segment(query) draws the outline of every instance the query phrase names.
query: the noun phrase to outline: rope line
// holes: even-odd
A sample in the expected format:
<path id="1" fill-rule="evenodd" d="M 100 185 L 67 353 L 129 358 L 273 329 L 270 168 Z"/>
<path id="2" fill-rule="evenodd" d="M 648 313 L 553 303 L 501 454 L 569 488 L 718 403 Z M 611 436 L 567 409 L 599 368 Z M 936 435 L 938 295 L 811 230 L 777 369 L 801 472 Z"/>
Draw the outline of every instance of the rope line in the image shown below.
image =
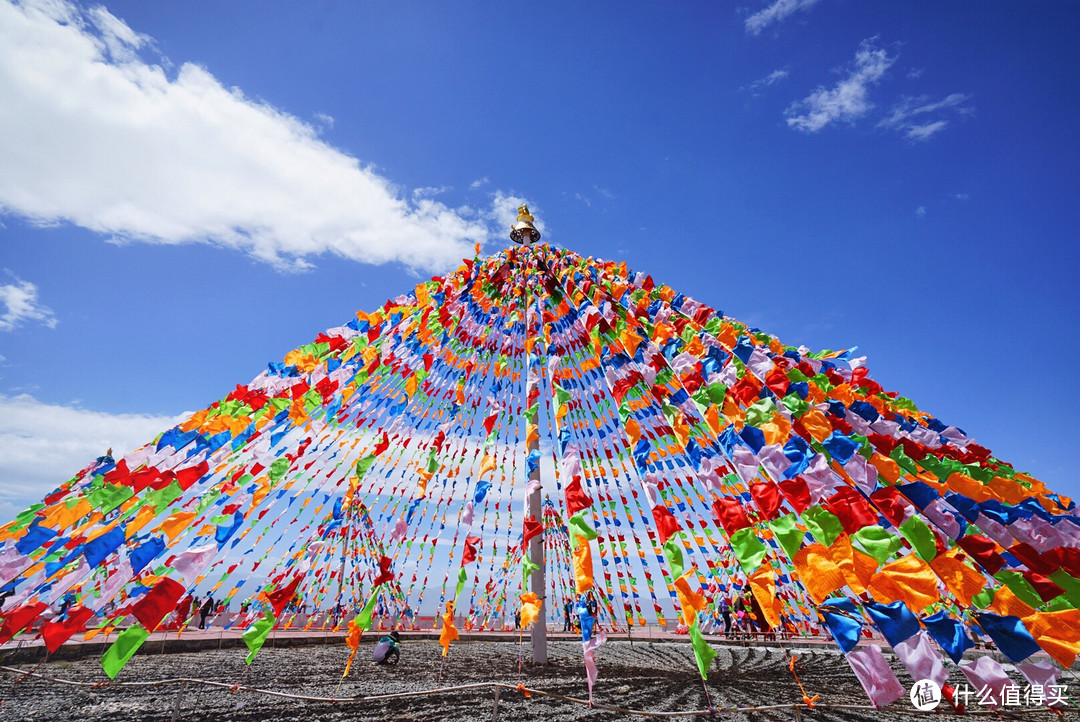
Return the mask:
<path id="1" fill-rule="evenodd" d="M 341 698 L 294 694 L 195 678 L 181 677 L 150 681 L 106 682 L 90 682 L 66 679 L 6 666 L 0 666 L 1 671 L 25 677 L 30 676 L 52 683 L 85 688 L 128 687 L 148 688 L 181 684 L 196 684 L 228 690 L 232 693 L 243 692 L 302 701 L 331 704 L 369 702 L 444 694 L 469 690 L 490 689 L 522 692 L 526 698 L 533 696 L 546 697 L 587 707 L 629 715 L 661 718 L 691 716 L 712 716 L 720 714 L 783 710 L 827 709 L 832 710 L 888 711 L 934 716 L 941 713 L 936 710 L 920 711 L 910 707 L 892 704 L 880 708 L 869 705 L 816 703 L 808 704 L 803 702 L 771 705 L 716 707 L 710 709 L 679 711 L 654 711 L 620 707 L 509 683 L 485 682 L 435 688 L 430 690 L 356 696 Z M 993 716 L 1056 712 L 1051 708 L 1032 708 L 1001 710 L 966 710 L 966 716 Z"/>

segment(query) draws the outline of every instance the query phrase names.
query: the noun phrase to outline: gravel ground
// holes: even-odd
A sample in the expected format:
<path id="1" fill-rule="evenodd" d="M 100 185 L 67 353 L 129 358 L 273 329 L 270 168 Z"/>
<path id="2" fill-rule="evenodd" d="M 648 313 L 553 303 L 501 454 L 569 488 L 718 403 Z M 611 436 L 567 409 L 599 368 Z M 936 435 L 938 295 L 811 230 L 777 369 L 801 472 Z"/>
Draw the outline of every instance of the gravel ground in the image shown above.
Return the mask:
<path id="1" fill-rule="evenodd" d="M 494 692 L 490 688 L 387 700 L 314 703 L 195 685 L 76 687 L 5 673 L 0 677 L 0 719 L 29 721 L 106 720 L 116 722 L 171 719 L 179 699 L 178 720 L 205 722 L 211 720 L 438 720 L 446 722 L 494 719 Z M 371 663 L 371 640 L 365 640 L 349 677 L 337 687 L 348 650 L 342 645 L 263 649 L 251 669 L 246 668 L 242 650 L 136 655 L 117 680 L 123 682 L 189 677 L 304 695 L 342 698 L 391 693 L 412 693 L 434 689 L 442 666 L 442 687 L 490 681 L 518 683 L 519 645 L 509 642 L 454 643 L 444 665 L 440 647 L 431 640 L 405 640 L 400 665 L 388 669 Z M 702 710 L 708 706 L 689 643 L 612 641 L 596 651 L 600 677 L 594 689 L 595 702 L 656 712 Z M 709 693 L 716 708 L 797 702 L 802 697 L 780 649 L 715 645 L 718 653 L 708 676 Z M 866 705 L 866 697 L 845 660 L 837 652 L 820 650 L 799 651 L 800 677 L 809 694 L 821 695 L 820 703 Z M 574 697 L 588 697 L 579 642 L 550 641 L 548 666 L 534 667 L 526 661 L 520 678 L 528 687 Z M 625 719 L 623 715 L 535 695 L 527 700 L 517 690 L 500 693 L 499 720 L 596 720 Z M 928 718 L 911 711 L 905 698 L 894 711 L 816 709 L 801 713 L 806 720 L 903 720 Z M 97 682 L 106 680 L 96 658 L 43 663 L 36 671 L 59 678 Z M 725 719 L 768 720 L 795 719 L 791 709 L 766 712 L 722 714 Z M 912 681 L 899 665 L 893 664 L 906 689 Z M 1023 719 L 1054 719 L 1052 713 L 1024 714 Z M 528 661 L 531 650 L 526 642 L 522 656 Z M 953 684 L 964 680 L 954 667 Z"/>

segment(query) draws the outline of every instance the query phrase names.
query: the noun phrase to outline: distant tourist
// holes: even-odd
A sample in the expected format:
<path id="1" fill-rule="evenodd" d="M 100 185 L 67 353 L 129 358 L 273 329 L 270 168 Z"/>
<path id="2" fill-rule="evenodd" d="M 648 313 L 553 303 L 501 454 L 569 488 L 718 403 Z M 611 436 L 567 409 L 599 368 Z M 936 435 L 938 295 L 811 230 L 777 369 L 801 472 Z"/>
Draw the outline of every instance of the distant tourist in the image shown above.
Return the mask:
<path id="1" fill-rule="evenodd" d="M 205 629 L 207 616 L 213 612 L 214 608 L 214 601 L 212 596 L 208 596 L 199 610 L 200 618 L 199 629 Z"/>

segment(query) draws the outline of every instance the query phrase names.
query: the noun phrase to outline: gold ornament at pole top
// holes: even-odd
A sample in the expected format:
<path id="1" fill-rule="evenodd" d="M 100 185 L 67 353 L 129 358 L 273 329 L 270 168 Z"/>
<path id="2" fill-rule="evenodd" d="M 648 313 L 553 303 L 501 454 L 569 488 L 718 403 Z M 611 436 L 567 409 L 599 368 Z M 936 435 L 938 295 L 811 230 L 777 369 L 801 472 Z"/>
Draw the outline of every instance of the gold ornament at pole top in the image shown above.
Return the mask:
<path id="1" fill-rule="evenodd" d="M 524 204 L 519 207 L 517 221 L 512 225 L 511 230 L 510 237 L 514 242 L 526 245 L 536 242 L 540 240 L 541 235 L 533 223 L 535 219 L 530 213 L 527 205 Z"/>

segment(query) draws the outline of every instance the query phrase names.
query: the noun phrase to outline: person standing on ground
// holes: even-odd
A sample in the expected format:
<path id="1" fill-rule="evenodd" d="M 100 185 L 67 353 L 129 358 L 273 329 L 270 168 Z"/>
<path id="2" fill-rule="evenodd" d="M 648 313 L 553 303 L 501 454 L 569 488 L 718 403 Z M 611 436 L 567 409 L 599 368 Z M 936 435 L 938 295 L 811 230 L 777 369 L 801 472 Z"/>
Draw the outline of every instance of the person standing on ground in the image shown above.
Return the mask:
<path id="1" fill-rule="evenodd" d="M 568 599 L 564 605 L 564 632 L 573 632 L 572 615 L 573 606 L 572 601 Z"/>
<path id="2" fill-rule="evenodd" d="M 724 622 L 724 634 L 726 638 L 729 634 L 731 629 L 731 610 L 730 603 L 726 595 L 721 597 L 719 609 Z"/>
<path id="3" fill-rule="evenodd" d="M 214 601 L 212 596 L 208 596 L 199 610 L 200 614 L 200 618 L 199 629 L 205 629 L 206 621 L 207 616 L 214 610 Z"/>

